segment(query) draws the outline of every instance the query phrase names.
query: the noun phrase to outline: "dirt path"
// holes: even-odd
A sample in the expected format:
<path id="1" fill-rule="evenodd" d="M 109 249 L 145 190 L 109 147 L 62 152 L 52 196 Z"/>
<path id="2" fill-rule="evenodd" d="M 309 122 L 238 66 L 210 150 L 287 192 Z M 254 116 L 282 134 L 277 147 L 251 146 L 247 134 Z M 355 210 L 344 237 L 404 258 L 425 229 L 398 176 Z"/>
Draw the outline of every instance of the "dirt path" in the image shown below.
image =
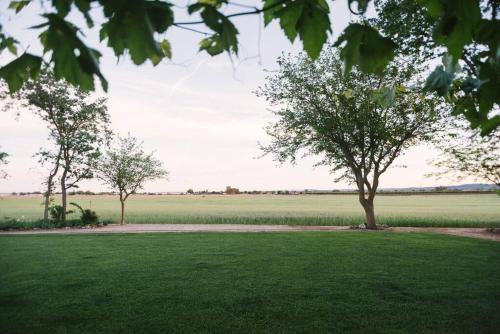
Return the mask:
<path id="1" fill-rule="evenodd" d="M 348 232 L 357 230 L 352 230 L 347 226 L 303 226 L 281 225 L 254 225 L 232 224 L 129 224 L 127 225 L 112 225 L 96 228 L 68 228 L 45 230 L 13 231 L 2 231 L 0 234 L 61 234 L 84 233 L 139 233 L 162 232 L 279 232 L 302 231 L 339 231 Z M 415 227 L 392 227 L 386 231 L 403 232 L 418 232 L 437 233 L 500 241 L 500 233 L 492 233 L 483 228 L 437 228 Z"/>

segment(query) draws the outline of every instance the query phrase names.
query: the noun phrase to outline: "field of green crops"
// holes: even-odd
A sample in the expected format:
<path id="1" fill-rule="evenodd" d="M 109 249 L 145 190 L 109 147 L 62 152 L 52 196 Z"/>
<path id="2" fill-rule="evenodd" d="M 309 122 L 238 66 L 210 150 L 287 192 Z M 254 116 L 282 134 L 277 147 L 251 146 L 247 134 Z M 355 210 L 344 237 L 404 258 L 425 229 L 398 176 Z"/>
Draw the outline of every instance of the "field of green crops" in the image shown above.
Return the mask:
<path id="1" fill-rule="evenodd" d="M 130 197 L 127 203 L 127 223 L 216 223 L 271 224 L 329 225 L 346 225 L 360 223 L 364 217 L 356 195 L 179 195 L 152 196 L 139 195 Z M 500 226 L 500 197 L 493 194 L 452 194 L 440 195 L 431 194 L 427 195 L 395 195 L 377 196 L 376 201 L 376 212 L 380 223 L 402 226 Z M 31 221 L 40 219 L 42 212 L 42 198 L 38 196 L 2 196 L 0 200 L 0 221 L 7 218 Z M 119 219 L 119 202 L 117 196 L 70 196 L 69 200 L 96 211 L 101 219 L 115 221 Z M 68 218 L 78 218 L 75 213 Z"/>

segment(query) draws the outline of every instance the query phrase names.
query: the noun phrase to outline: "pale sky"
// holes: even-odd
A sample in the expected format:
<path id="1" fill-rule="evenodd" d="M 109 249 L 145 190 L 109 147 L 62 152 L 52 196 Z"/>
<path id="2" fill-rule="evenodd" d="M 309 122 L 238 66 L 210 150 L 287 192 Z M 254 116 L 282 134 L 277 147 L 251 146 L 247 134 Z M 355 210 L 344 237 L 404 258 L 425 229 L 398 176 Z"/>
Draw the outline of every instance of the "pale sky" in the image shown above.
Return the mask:
<path id="1" fill-rule="evenodd" d="M 190 188 L 197 190 L 222 190 L 228 184 L 243 190 L 300 189 L 336 189 L 350 187 L 345 183 L 335 183 L 327 168 L 313 168 L 314 158 L 303 160 L 294 166 L 287 164 L 279 167 L 270 157 L 257 159 L 260 153 L 256 142 L 268 142 L 263 127 L 274 118 L 266 103 L 251 92 L 263 84 L 266 72 L 277 68 L 276 59 L 282 52 L 295 54 L 301 50 L 300 40 L 290 45 L 276 22 L 263 29 L 259 43 L 259 17 L 234 18 L 240 33 L 240 57 L 231 61 L 226 54 L 211 58 L 204 53 L 196 53 L 201 35 L 174 28 L 169 29 L 166 35 L 173 47 L 173 60 L 163 62 L 155 67 L 148 63 L 136 67 L 125 55 L 118 63 L 111 50 L 98 43 L 97 30 L 85 31 L 88 45 L 102 51 L 101 69 L 109 83 L 108 106 L 114 132 L 124 135 L 130 133 L 144 142 L 145 148 L 155 152 L 170 173 L 169 179 L 147 183 L 144 191 L 185 191 Z M 10 154 L 9 163 L 4 169 L 10 174 L 8 180 L 0 180 L 0 192 L 42 190 L 41 184 L 46 173 L 32 156 L 42 146 L 47 146 L 47 130 L 35 116 L 26 111 L 17 119 L 13 113 L 0 113 L 0 148 Z M 424 177 L 433 168 L 427 163 L 437 152 L 430 147 L 416 147 L 396 161 L 396 165 L 406 165 L 406 168 L 392 168 L 381 179 L 381 187 L 433 186 L 454 184 L 453 180 L 445 179 L 438 180 Z M 6 1 L 0 5 L 0 23 L 5 31 L 19 40 L 32 53 L 41 54 L 35 39 L 40 31 L 26 29 L 40 22 L 41 9 L 33 3 L 17 16 L 8 10 Z M 334 1 L 332 18 L 334 39 L 352 18 L 345 6 L 348 1 Z M 81 183 L 81 190 L 107 190 L 96 180 Z M 12 59 L 5 51 L 0 57 L 0 64 L 4 65 Z M 250 4 L 256 1 L 239 1 Z M 188 1 L 177 1 L 183 5 Z"/>

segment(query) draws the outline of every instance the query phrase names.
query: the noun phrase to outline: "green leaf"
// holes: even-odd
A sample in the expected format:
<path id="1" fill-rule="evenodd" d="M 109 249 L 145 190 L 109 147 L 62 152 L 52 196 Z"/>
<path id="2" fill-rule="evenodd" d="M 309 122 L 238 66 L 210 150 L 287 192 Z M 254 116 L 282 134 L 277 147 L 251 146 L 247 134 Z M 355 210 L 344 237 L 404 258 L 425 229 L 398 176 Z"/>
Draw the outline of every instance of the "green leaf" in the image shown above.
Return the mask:
<path id="1" fill-rule="evenodd" d="M 220 36 L 216 34 L 208 38 L 206 38 L 200 41 L 200 51 L 205 51 L 210 54 L 208 55 L 214 56 L 219 54 L 223 52 L 224 48 L 222 44 Z"/>
<path id="2" fill-rule="evenodd" d="M 155 32 L 162 33 L 166 31 L 173 23 L 174 19 L 173 13 L 171 9 L 171 5 L 167 3 L 156 1 L 146 2 L 146 10 L 147 14 Z"/>
<path id="3" fill-rule="evenodd" d="M 206 6 L 200 14 L 203 20 L 208 27 L 216 33 L 214 35 L 201 41 L 200 46 L 200 50 L 205 50 L 211 55 L 215 55 L 220 53 L 223 51 L 238 53 L 238 43 L 237 36 L 239 32 L 231 21 L 225 16 L 219 12 L 212 6 Z"/>
<path id="4" fill-rule="evenodd" d="M 17 15 L 17 13 L 18 13 L 32 1 L 30 0 L 22 0 L 20 1 L 11 1 L 9 4 L 8 8 L 10 9 L 14 9 Z"/>
<path id="5" fill-rule="evenodd" d="M 479 25 L 479 28 L 477 32 L 476 37 L 477 42 L 483 44 L 488 45 L 492 56 L 495 57 L 498 49 L 500 45 L 500 20 L 488 20 L 482 19 Z"/>
<path id="6" fill-rule="evenodd" d="M 453 74 L 457 73 L 461 71 L 461 67 L 454 59 L 450 54 L 444 54 L 442 58 L 442 62 L 444 66 L 445 71 L 449 72 L 449 73 Z"/>
<path id="7" fill-rule="evenodd" d="M 19 57 L 11 62 L 0 68 L 0 77 L 6 81 L 8 85 L 9 89 L 11 93 L 16 91 L 20 89 L 25 81 L 31 78 L 36 79 L 39 75 L 42 59 L 41 57 L 36 56 L 26 53 L 25 53 Z"/>
<path id="8" fill-rule="evenodd" d="M 356 12 L 358 14 L 364 14 L 366 11 L 370 0 L 348 0 L 348 5 L 350 9 L 352 12 Z M 356 10 L 354 10 L 352 6 L 355 2 L 357 6 Z"/>
<path id="9" fill-rule="evenodd" d="M 437 19 L 441 16 L 444 10 L 443 4 L 442 4 L 441 0 L 420 0 L 418 1 L 422 6 L 426 7 L 428 13 L 432 18 Z"/>
<path id="10" fill-rule="evenodd" d="M 281 1 L 282 0 L 265 0 L 263 5 L 264 13 L 263 15 L 264 19 L 264 25 L 267 26 L 273 19 L 277 18 L 275 14 L 280 8 L 284 7 L 284 4 L 279 5 Z"/>
<path id="11" fill-rule="evenodd" d="M 438 93 L 438 95 L 443 96 L 447 95 L 456 73 L 460 72 L 461 68 L 459 64 L 455 62 L 452 56 L 448 54 L 444 54 L 442 58 L 443 65 L 437 66 L 433 72 L 428 76 L 424 89 L 428 91 L 434 91 Z"/>
<path id="12" fill-rule="evenodd" d="M 264 12 L 264 21 L 265 25 L 269 24 L 273 19 L 278 19 L 281 27 L 288 39 L 293 42 L 298 34 L 302 41 L 305 50 L 310 57 L 314 59 L 318 57 L 324 44 L 327 39 L 328 32 L 331 32 L 331 26 L 329 18 L 329 6 L 325 0 L 297 0 L 292 2 L 287 2 L 282 5 L 278 5 Z M 266 0 L 263 7 L 269 7 L 280 3 L 280 1 L 274 0 Z"/>
<path id="13" fill-rule="evenodd" d="M 465 116 L 465 117 L 470 124 L 472 129 L 474 129 L 480 126 L 481 122 L 476 106 L 474 99 L 470 96 L 464 96 L 460 97 L 457 101 L 455 101 L 452 113 L 453 116 L 461 115 Z"/>
<path id="14" fill-rule="evenodd" d="M 348 99 L 353 97 L 353 91 L 352 89 L 348 89 L 343 92 L 343 96 Z"/>
<path id="15" fill-rule="evenodd" d="M 364 24 L 352 23 L 345 29 L 334 45 L 338 47 L 344 45 L 341 49 L 340 55 L 345 64 L 345 74 L 349 73 L 354 65 L 358 65 L 363 72 L 368 73 L 381 73 L 385 67 L 394 57 L 394 51 L 396 47 L 395 43 L 390 39 L 382 36 L 372 27 Z"/>
<path id="16" fill-rule="evenodd" d="M 57 14 L 46 14 L 47 21 L 45 25 L 48 29 L 40 34 L 40 40 L 44 48 L 44 52 L 52 51 L 51 59 L 54 64 L 54 74 L 57 80 L 63 78 L 73 85 L 78 86 L 85 90 L 94 90 L 94 75 L 98 76 L 105 91 L 107 90 L 107 82 L 101 73 L 99 67 L 99 59 L 101 55 L 98 51 L 88 47 L 77 37 L 78 29 Z"/>
<path id="17" fill-rule="evenodd" d="M 445 45 L 456 63 L 463 53 L 464 46 L 472 42 L 474 34 L 481 20 L 481 12 L 478 0 L 429 0 L 424 2 L 428 10 L 430 15 L 437 19 L 437 23 L 435 27 L 433 36 L 435 41 L 439 44 Z"/>
<path id="18" fill-rule="evenodd" d="M 424 89 L 428 91 L 433 91 L 437 92 L 441 96 L 447 95 L 454 77 L 453 73 L 446 71 L 442 65 L 438 65 L 435 69 L 428 77 L 426 81 Z"/>
<path id="19" fill-rule="evenodd" d="M 71 8 L 72 2 L 72 0 L 52 0 L 52 5 L 56 8 L 58 15 L 62 16 L 60 17 L 66 17 L 69 12 Z"/>
<path id="20" fill-rule="evenodd" d="M 329 14 L 329 9 L 327 3 L 322 1 L 308 1 L 304 7 L 302 14 L 298 20 L 296 28 L 299 34 L 300 38 L 303 42 L 303 46 L 310 58 L 315 59 L 319 56 L 323 46 L 326 41 L 328 36 L 328 32 L 331 32 L 331 26 L 328 14 Z"/>
<path id="21" fill-rule="evenodd" d="M 171 45 L 169 41 L 165 39 L 159 45 L 165 56 L 166 57 L 170 59 L 172 58 L 172 56 Z"/>
<path id="22" fill-rule="evenodd" d="M 388 108 L 394 105 L 396 93 L 396 89 L 393 87 L 383 87 L 379 89 L 378 89 L 373 92 L 372 97 L 373 101 L 377 103 L 383 108 Z"/>
<path id="23" fill-rule="evenodd" d="M 490 135 L 493 131 L 499 127 L 500 127 L 500 115 L 496 115 L 493 117 L 481 123 L 481 135 L 484 136 Z"/>
<path id="24" fill-rule="evenodd" d="M 297 1 L 289 4 L 285 7 L 281 7 L 280 9 L 275 12 L 274 16 L 279 19 L 280 25 L 288 39 L 292 42 L 294 41 L 297 35 L 297 28 L 298 22 L 303 12 L 304 8 L 304 1 Z"/>
<path id="25" fill-rule="evenodd" d="M 202 9 L 206 6 L 200 3 L 194 3 L 196 4 L 189 5 L 188 8 L 188 14 L 190 14 L 190 15 L 195 12 L 202 10 Z"/>
<path id="26" fill-rule="evenodd" d="M 88 0 L 75 0 L 75 4 L 84 17 L 86 21 L 86 23 L 89 28 L 93 28 L 94 24 L 93 20 L 90 15 L 89 13 L 90 9 L 90 1 Z"/>
<path id="27" fill-rule="evenodd" d="M 173 21 L 173 15 L 170 5 L 157 1 L 126 1 L 126 6 L 118 1 L 108 1 L 103 3 L 105 15 L 109 20 L 102 24 L 100 35 L 101 40 L 107 39 L 107 45 L 114 49 L 115 55 L 120 56 L 124 54 L 125 50 L 129 51 L 132 61 L 136 64 L 142 64 L 149 58 L 155 66 L 165 56 L 154 36 L 155 33 L 161 33 L 166 31 L 168 27 L 172 25 Z"/>
<path id="28" fill-rule="evenodd" d="M 19 43 L 14 38 L 10 37 L 6 37 L 4 34 L 0 33 L 0 51 L 1 53 L 4 49 L 8 49 L 11 54 L 17 55 L 17 48 L 16 44 Z"/>

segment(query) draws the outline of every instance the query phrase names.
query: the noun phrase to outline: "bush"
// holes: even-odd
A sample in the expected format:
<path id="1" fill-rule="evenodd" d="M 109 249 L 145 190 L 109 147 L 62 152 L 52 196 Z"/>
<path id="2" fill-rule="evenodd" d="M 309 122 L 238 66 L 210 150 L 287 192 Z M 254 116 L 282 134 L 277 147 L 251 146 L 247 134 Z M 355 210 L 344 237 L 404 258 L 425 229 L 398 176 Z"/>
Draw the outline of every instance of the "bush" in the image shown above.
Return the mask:
<path id="1" fill-rule="evenodd" d="M 55 223 L 58 223 L 62 221 L 63 211 L 63 207 L 60 205 L 53 205 L 49 207 L 49 213 L 52 219 Z M 66 211 L 66 214 L 70 214 L 74 212 L 71 210 L 68 211 Z"/>
<path id="2" fill-rule="evenodd" d="M 76 207 L 80 210 L 81 215 L 80 216 L 80 220 L 83 226 L 84 225 L 97 225 L 99 221 L 98 214 L 97 216 L 96 212 L 89 209 L 84 209 L 79 205 L 73 202 L 69 203 Z"/>
<path id="3" fill-rule="evenodd" d="M 88 225 L 95 225 L 97 224 L 99 220 L 98 216 L 95 211 L 93 211 L 89 209 L 82 210 L 80 218 L 83 224 Z"/>

